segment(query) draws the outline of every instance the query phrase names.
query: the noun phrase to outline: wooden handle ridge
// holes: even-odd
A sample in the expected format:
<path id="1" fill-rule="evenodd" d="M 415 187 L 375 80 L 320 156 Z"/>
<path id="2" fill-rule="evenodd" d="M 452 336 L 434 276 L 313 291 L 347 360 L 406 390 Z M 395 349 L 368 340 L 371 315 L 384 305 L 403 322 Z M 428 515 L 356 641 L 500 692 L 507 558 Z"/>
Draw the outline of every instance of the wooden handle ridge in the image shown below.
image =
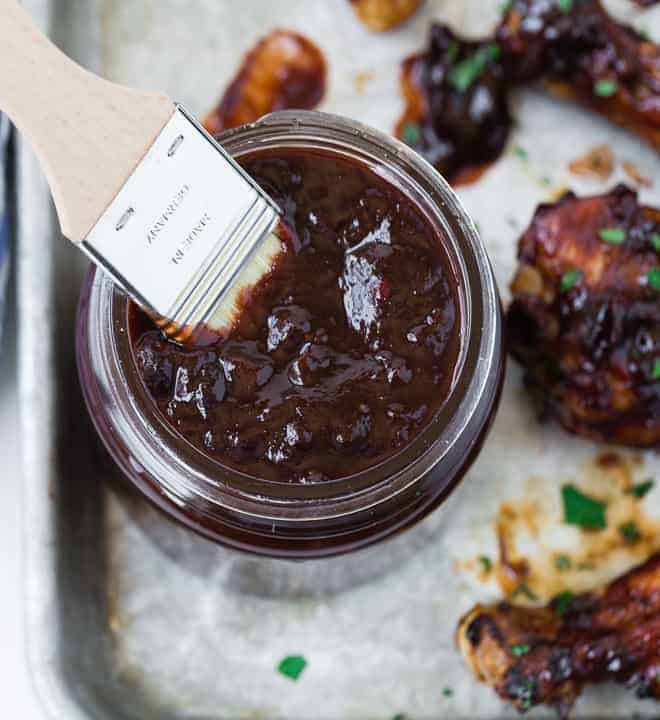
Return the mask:
<path id="1" fill-rule="evenodd" d="M 172 101 L 163 94 L 136 90 L 109 82 L 84 69 L 59 50 L 36 26 L 27 12 L 14 0 L 0 0 L 0 109 L 6 113 L 33 147 L 41 162 L 52 192 L 63 234 L 75 242 L 81 242 L 118 192 L 175 110 Z"/>

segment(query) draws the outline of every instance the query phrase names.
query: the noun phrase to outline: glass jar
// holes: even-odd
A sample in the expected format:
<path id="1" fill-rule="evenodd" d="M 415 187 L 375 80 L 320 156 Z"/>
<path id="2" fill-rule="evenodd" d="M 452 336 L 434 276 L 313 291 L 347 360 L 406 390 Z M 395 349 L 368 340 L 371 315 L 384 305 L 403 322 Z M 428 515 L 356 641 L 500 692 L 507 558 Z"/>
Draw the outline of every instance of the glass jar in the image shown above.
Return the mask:
<path id="1" fill-rule="evenodd" d="M 82 291 L 77 328 L 77 358 L 83 393 L 96 429 L 115 461 L 129 480 L 166 514 L 210 539 L 235 548 L 273 557 L 310 558 L 334 555 L 369 545 L 413 524 L 439 505 L 453 490 L 479 451 L 498 404 L 504 368 L 501 308 L 492 269 L 474 225 L 443 178 L 415 152 L 390 137 L 352 121 L 319 112 L 284 111 L 271 114 L 260 121 L 225 133 L 218 138 L 225 149 L 236 157 L 262 149 L 313 148 L 340 155 L 377 172 L 408 196 L 447 240 L 446 249 L 456 273 L 462 307 L 461 328 L 462 345 L 454 383 L 446 403 L 408 446 L 381 464 L 351 476 L 315 484 L 283 484 L 248 476 L 218 463 L 184 441 L 161 414 L 141 380 L 135 364 L 127 330 L 129 301 L 100 270 L 91 269 Z"/>

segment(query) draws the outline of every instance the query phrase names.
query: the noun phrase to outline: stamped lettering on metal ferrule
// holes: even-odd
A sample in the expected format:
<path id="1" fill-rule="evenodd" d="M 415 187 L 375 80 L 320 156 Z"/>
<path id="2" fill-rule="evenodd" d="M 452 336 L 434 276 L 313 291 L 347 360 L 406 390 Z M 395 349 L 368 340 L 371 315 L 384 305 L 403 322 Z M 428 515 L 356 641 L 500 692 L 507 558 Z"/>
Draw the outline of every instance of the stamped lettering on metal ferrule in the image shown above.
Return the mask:
<path id="1" fill-rule="evenodd" d="M 177 264 L 184 258 L 185 254 L 193 245 L 196 240 L 210 223 L 212 219 L 209 213 L 205 212 L 182 242 L 171 259 L 172 263 Z"/>
<path id="2" fill-rule="evenodd" d="M 173 217 L 177 210 L 183 203 L 190 190 L 189 184 L 184 184 L 179 190 L 168 205 L 149 230 L 147 234 L 147 241 L 150 246 L 164 229 L 171 218 Z"/>

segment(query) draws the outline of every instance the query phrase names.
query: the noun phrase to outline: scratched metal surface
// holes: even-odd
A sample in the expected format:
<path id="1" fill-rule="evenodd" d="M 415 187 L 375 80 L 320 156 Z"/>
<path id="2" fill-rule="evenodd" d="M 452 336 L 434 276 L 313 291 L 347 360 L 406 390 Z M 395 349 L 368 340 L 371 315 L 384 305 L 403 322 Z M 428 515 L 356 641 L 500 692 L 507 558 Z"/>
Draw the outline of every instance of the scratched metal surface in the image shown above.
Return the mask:
<path id="1" fill-rule="evenodd" d="M 25 467 L 26 591 L 30 660 L 39 692 L 53 717 L 69 720 L 214 720 L 242 718 L 313 720 L 389 719 L 399 712 L 411 718 L 500 719 L 516 715 L 488 689 L 475 683 L 455 651 L 452 634 L 458 617 L 475 602 L 499 596 L 494 583 L 482 583 L 456 565 L 480 554 L 496 555 L 492 521 L 500 502 L 528 493 L 544 504 L 548 525 L 541 541 L 565 549 L 579 539 L 559 523 L 558 488 L 595 454 L 597 447 L 537 423 L 521 388 L 519 370 L 510 363 L 501 410 L 483 453 L 450 502 L 421 525 L 393 541 L 351 558 L 296 564 L 250 558 L 216 547 L 172 525 L 119 483 L 113 464 L 95 440 L 77 385 L 73 347 L 73 321 L 85 261 L 58 237 L 45 183 L 30 151 L 21 143 L 17 153 L 20 339 L 20 384 Z M 412 22 L 388 36 L 370 35 L 357 23 L 345 0 L 122 0 L 25 0 L 67 53 L 115 80 L 164 90 L 200 115 L 211 106 L 254 39 L 275 26 L 294 26 L 315 40 L 327 54 L 331 86 L 322 107 L 389 130 L 401 109 L 396 77 L 400 58 L 423 45 L 430 18 L 449 19 L 467 32 L 486 32 L 496 18 L 498 0 L 430 0 Z M 538 178 L 549 175 L 554 187 L 570 183 L 577 191 L 596 192 L 605 186 L 569 177 L 565 164 L 595 142 L 606 141 L 660 182 L 658 158 L 631 136 L 578 109 L 553 102 L 532 89 L 516 97 L 518 124 L 512 142 L 529 150 L 527 162 L 509 153 L 477 184 L 460 192 L 480 226 L 505 297 L 514 262 L 516 237 L 548 190 Z M 658 717 L 658 709 L 611 686 L 587 692 L 576 707 L 576 718 Z M 274 666 L 286 654 L 304 654 L 310 664 L 296 684 L 278 674 Z M 607 3 L 656 35 L 660 35 L 659 11 L 637 12 L 624 0 Z M 642 454 L 639 475 L 660 475 L 658 458 Z M 633 563 L 623 555 L 601 570 L 608 577 Z M 660 518 L 658 489 L 645 500 L 647 511 Z M 641 194 L 646 201 L 660 203 L 658 184 Z M 356 89 L 356 73 L 371 73 L 362 92 Z M 551 717 L 540 708 L 529 717 Z"/>

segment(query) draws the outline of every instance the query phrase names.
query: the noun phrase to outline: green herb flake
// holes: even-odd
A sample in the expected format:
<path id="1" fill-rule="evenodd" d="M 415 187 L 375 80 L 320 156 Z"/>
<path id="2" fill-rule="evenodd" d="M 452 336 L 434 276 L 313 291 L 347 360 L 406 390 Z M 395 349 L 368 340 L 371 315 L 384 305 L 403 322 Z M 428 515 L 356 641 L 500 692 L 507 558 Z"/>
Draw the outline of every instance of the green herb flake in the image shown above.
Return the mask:
<path id="1" fill-rule="evenodd" d="M 529 645 L 525 644 L 515 644 L 510 646 L 510 649 L 513 655 L 517 657 L 521 657 L 526 654 L 530 652 L 531 649 Z"/>
<path id="2" fill-rule="evenodd" d="M 660 252 L 660 233 L 653 233 L 651 236 L 651 241 L 652 245 L 656 252 Z"/>
<path id="3" fill-rule="evenodd" d="M 566 292 L 575 286 L 583 276 L 583 272 L 578 269 L 570 269 L 564 273 L 561 279 L 560 284 L 560 289 L 561 293 Z"/>
<path id="4" fill-rule="evenodd" d="M 490 44 L 481 48 L 471 56 L 465 59 L 453 67 L 449 73 L 448 80 L 453 87 L 460 92 L 465 92 L 476 80 L 484 71 L 488 63 L 499 58 L 501 53 L 499 46 L 495 44 Z"/>
<path id="5" fill-rule="evenodd" d="M 409 122 L 404 125 L 402 134 L 402 138 L 405 143 L 411 146 L 416 146 L 420 139 L 420 126 L 416 123 Z"/>
<path id="6" fill-rule="evenodd" d="M 399 713 L 394 716 L 393 716 L 392 720 L 407 720 L 406 716 L 404 714 L 400 713 Z"/>
<path id="7" fill-rule="evenodd" d="M 593 89 L 594 94 L 599 97 L 606 98 L 613 96 L 618 91 L 618 86 L 616 82 L 612 80 L 603 79 L 599 80 L 594 84 Z"/>
<path id="8" fill-rule="evenodd" d="M 520 583 L 514 590 L 512 594 L 513 599 L 519 595 L 523 595 L 528 599 L 533 602 L 537 602 L 539 598 L 529 587 L 526 583 Z"/>
<path id="9" fill-rule="evenodd" d="M 660 290 L 660 267 L 655 267 L 648 271 L 647 275 L 647 279 L 648 285 L 652 288 L 656 290 Z"/>
<path id="10" fill-rule="evenodd" d="M 579 563 L 577 567 L 578 571 L 590 571 L 595 569 L 595 564 L 592 562 L 588 561 L 584 561 Z"/>
<path id="11" fill-rule="evenodd" d="M 448 687 L 444 687 L 442 691 L 443 696 L 446 698 L 452 697 L 454 693 L 452 689 Z"/>
<path id="12" fill-rule="evenodd" d="M 557 555 L 555 558 L 555 568 L 560 572 L 566 571 L 571 568 L 572 563 L 570 558 L 566 555 Z"/>
<path id="13" fill-rule="evenodd" d="M 561 10 L 565 13 L 566 13 L 570 12 L 573 6 L 573 0 L 558 0 L 558 3 Z"/>
<path id="14" fill-rule="evenodd" d="M 562 486 L 562 496 L 564 512 L 564 519 L 565 523 L 588 529 L 603 529 L 607 526 L 606 519 L 606 504 L 584 494 L 571 484 Z"/>
<path id="15" fill-rule="evenodd" d="M 624 243 L 626 238 L 626 232 L 621 228 L 607 228 L 599 231 L 599 237 L 606 242 L 613 245 L 620 245 Z"/>
<path id="16" fill-rule="evenodd" d="M 492 562 L 490 558 L 486 556 L 480 556 L 478 559 L 481 566 L 483 572 L 487 574 L 491 572 L 492 568 Z"/>
<path id="17" fill-rule="evenodd" d="M 459 43 L 455 40 L 453 40 L 448 47 L 447 52 L 447 56 L 451 64 L 453 64 L 458 56 L 460 47 L 459 48 Z"/>
<path id="18" fill-rule="evenodd" d="M 501 3 L 500 8 L 500 12 L 504 15 L 508 13 L 511 9 L 513 5 L 513 0 L 505 0 L 505 2 Z"/>
<path id="19" fill-rule="evenodd" d="M 288 656 L 282 659 L 277 668 L 279 673 L 295 681 L 299 678 L 301 674 L 307 666 L 307 662 L 303 656 L 297 655 L 291 655 L 293 656 Z"/>
<path id="20" fill-rule="evenodd" d="M 627 489 L 626 494 L 632 495 L 637 498 L 640 499 L 644 497 L 651 491 L 654 486 L 655 482 L 652 478 L 646 480 Z M 656 360 L 656 364 L 660 363 L 660 359 Z"/>
<path id="21" fill-rule="evenodd" d="M 660 358 L 655 358 L 651 373 L 651 377 L 654 381 L 660 379 Z"/>
<path id="22" fill-rule="evenodd" d="M 518 696 L 520 701 L 520 707 L 524 713 L 530 710 L 535 700 L 536 684 L 534 680 L 526 677 L 524 686 L 520 689 Z"/>
<path id="23" fill-rule="evenodd" d="M 523 147 L 519 146 L 514 146 L 513 151 L 516 156 L 523 160 L 527 160 L 529 156 L 528 153 Z"/>
<path id="24" fill-rule="evenodd" d="M 570 591 L 567 590 L 560 593 L 553 599 L 552 603 L 555 611 L 559 616 L 563 616 L 568 611 L 571 602 L 575 595 Z"/>
<path id="25" fill-rule="evenodd" d="M 631 521 L 624 524 L 619 527 L 619 532 L 622 537 L 626 543 L 631 545 L 637 543 L 641 538 L 641 533 L 635 522 Z"/>

